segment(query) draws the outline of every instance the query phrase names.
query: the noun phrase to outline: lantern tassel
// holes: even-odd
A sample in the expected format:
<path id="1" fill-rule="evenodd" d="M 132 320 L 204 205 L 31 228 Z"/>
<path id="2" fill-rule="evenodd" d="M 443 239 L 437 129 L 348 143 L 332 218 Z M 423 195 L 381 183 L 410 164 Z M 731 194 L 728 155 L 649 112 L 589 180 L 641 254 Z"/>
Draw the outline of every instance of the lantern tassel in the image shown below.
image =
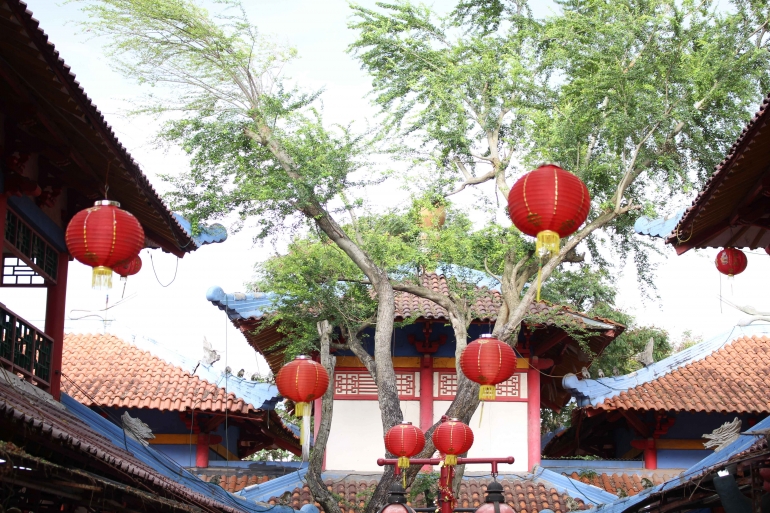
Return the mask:
<path id="1" fill-rule="evenodd" d="M 496 398 L 496 387 L 493 385 L 482 385 L 479 390 L 479 397 L 480 401 L 494 401 Z"/>
<path id="2" fill-rule="evenodd" d="M 538 232 L 536 238 L 536 253 L 538 257 L 546 256 L 543 253 L 548 252 L 552 256 L 559 252 L 560 246 L 560 238 L 558 233 L 550 230 L 543 230 L 545 231 Z"/>
<path id="3" fill-rule="evenodd" d="M 406 471 L 410 465 L 409 458 L 405 456 L 400 456 L 397 461 L 397 465 L 399 469 L 403 469 L 401 472 L 402 476 L 402 480 L 404 489 L 406 489 L 407 484 L 406 481 Z"/>
<path id="4" fill-rule="evenodd" d="M 110 289 L 112 286 L 112 269 L 108 267 L 102 266 L 98 266 L 93 268 L 92 275 L 92 288 L 97 289 Z"/>
<path id="5" fill-rule="evenodd" d="M 302 461 L 305 462 L 309 460 L 310 436 L 310 403 L 302 402 L 295 403 L 295 415 L 302 418 L 300 429 L 300 443 L 302 447 Z"/>
<path id="6" fill-rule="evenodd" d="M 445 457 L 444 461 L 444 465 L 447 466 L 456 466 L 458 462 L 457 459 L 457 455 L 451 454 L 447 454 Z"/>

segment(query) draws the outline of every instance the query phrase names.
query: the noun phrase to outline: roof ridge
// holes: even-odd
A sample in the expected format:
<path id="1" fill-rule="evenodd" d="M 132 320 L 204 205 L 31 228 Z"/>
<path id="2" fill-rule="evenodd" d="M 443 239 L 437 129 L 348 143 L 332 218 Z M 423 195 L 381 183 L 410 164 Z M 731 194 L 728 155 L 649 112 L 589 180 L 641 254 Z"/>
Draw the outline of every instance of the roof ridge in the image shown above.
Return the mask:
<path id="1" fill-rule="evenodd" d="M 707 341 L 700 343 L 627 375 L 594 379 L 579 379 L 576 375 L 571 373 L 564 376 L 562 380 L 562 385 L 576 400 L 579 407 L 595 407 L 632 389 L 658 379 L 684 367 L 702 360 L 741 339 L 754 337 L 758 335 L 770 335 L 770 326 L 765 324 L 746 326 L 735 326 L 729 331 L 716 336 Z"/>

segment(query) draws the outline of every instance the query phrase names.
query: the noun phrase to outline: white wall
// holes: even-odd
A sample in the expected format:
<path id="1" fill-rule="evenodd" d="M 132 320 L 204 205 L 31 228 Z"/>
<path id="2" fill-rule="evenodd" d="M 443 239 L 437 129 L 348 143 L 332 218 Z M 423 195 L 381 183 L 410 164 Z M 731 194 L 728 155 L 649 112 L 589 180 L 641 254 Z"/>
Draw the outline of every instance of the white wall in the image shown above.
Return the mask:
<path id="1" fill-rule="evenodd" d="M 335 400 L 330 437 L 327 445 L 326 458 L 326 470 L 382 471 L 382 467 L 377 466 L 377 459 L 385 457 L 385 451 L 379 405 L 376 400 Z M 419 427 L 419 401 L 401 401 L 401 408 L 403 412 L 405 421 L 410 422 Z"/>
<path id="2" fill-rule="evenodd" d="M 482 415 L 481 405 L 473 416 L 469 425 L 474 434 L 474 443 L 467 457 L 501 457 L 514 456 L 516 462 L 512 465 L 500 465 L 498 472 L 525 471 L 529 470 L 528 461 L 527 426 L 527 402 L 493 402 L 484 403 Z M 450 401 L 434 401 L 434 423 L 439 420 L 451 403 Z M 490 471 L 491 467 L 487 465 L 474 465 L 466 468 L 466 471 Z"/>

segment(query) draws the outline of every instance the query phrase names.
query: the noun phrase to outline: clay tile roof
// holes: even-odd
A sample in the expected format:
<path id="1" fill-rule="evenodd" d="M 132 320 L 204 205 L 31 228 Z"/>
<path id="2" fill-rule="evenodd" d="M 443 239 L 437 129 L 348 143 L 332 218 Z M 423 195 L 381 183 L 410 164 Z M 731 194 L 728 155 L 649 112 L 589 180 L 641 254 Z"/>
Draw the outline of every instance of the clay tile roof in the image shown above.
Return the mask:
<path id="1" fill-rule="evenodd" d="M 205 412 L 222 413 L 227 409 L 229 413 L 247 414 L 258 411 L 254 406 L 243 401 L 232 393 L 226 394 L 224 389 L 192 375 L 188 372 L 128 343 L 113 335 L 67 334 L 64 340 L 62 371 L 62 391 L 88 406 L 152 409 L 164 411 L 188 411 L 192 409 Z"/>
<path id="2" fill-rule="evenodd" d="M 658 378 L 608 398 L 594 408 L 608 410 L 620 409 L 627 410 L 641 410 L 740 413 L 770 413 L 770 394 L 764 393 L 767 389 L 767 377 L 770 372 L 770 338 L 763 336 L 741 337 L 704 358 L 678 368 Z"/>
<path id="3" fill-rule="evenodd" d="M 506 502 L 518 513 L 536 513 L 547 508 L 557 512 L 568 512 L 567 500 L 574 500 L 581 511 L 588 508 L 581 499 L 572 499 L 569 495 L 559 493 L 554 489 L 531 480 L 502 478 L 499 482 L 503 485 Z M 368 498 L 371 490 L 377 485 L 377 480 L 366 480 L 350 477 L 339 481 L 326 480 L 327 489 L 340 496 L 340 506 L 343 512 L 350 513 L 361 507 Z M 456 507 L 476 508 L 483 504 L 486 489 L 489 479 L 463 479 Z M 292 491 L 288 505 L 299 510 L 304 504 L 314 504 L 323 512 L 321 505 L 313 501 L 309 488 L 305 485 Z M 418 496 L 412 507 L 425 507 L 422 496 Z M 281 503 L 280 497 L 271 497 L 269 503 L 274 504 Z"/>
<path id="4" fill-rule="evenodd" d="M 582 473 L 574 472 L 571 474 L 563 474 L 574 479 L 601 488 L 610 493 L 620 496 L 632 496 L 649 487 L 656 486 L 676 477 L 676 474 L 653 473 L 647 476 L 643 476 L 636 474 L 600 474 L 592 473 L 589 475 Z"/>

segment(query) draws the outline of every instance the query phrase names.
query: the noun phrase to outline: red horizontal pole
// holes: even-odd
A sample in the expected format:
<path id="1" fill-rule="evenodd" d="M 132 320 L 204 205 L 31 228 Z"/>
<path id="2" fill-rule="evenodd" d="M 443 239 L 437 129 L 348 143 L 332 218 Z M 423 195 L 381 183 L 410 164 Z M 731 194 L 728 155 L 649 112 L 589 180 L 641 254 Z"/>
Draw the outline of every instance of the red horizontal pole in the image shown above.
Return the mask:
<path id="1" fill-rule="evenodd" d="M 513 464 L 515 460 L 513 456 L 510 456 L 506 458 L 469 458 L 457 457 L 458 464 L 492 464 L 492 474 L 498 474 L 498 464 Z M 422 459 L 414 458 L 409 458 L 410 465 L 437 465 L 444 459 L 438 458 Z M 380 458 L 376 461 L 379 466 L 396 465 L 398 461 L 397 459 Z M 400 475 L 400 469 L 396 467 L 396 475 Z"/>

